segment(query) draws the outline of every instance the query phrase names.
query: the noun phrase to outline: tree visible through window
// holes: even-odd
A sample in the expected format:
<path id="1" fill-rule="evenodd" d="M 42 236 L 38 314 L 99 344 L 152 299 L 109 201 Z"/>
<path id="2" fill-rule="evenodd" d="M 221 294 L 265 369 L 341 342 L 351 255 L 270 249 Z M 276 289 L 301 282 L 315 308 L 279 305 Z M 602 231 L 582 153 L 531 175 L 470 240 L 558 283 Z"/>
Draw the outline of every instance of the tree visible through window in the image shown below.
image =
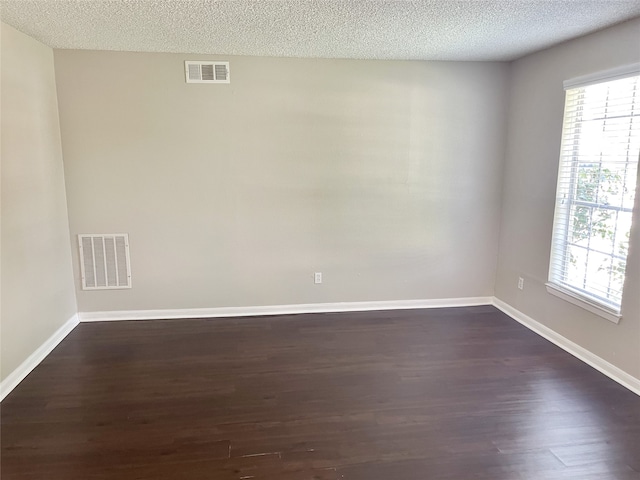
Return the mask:
<path id="1" fill-rule="evenodd" d="M 615 313 L 620 311 L 627 259 L 640 152 L 640 75 L 567 90 L 558 182 L 552 251 L 549 280 L 550 284 Z"/>

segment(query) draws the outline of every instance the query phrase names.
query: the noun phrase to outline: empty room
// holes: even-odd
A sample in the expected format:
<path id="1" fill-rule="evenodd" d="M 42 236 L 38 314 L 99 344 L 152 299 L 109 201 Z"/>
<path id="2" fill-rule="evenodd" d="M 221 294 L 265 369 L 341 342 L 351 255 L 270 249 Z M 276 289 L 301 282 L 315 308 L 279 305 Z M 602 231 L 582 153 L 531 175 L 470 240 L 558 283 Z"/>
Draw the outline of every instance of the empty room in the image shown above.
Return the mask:
<path id="1" fill-rule="evenodd" d="M 11 480 L 640 480 L 640 4 L 635 0 L 216 1 L 212 0 L 1 0 L 0 5 L 1 234 L 0 325 L 0 479 Z"/>

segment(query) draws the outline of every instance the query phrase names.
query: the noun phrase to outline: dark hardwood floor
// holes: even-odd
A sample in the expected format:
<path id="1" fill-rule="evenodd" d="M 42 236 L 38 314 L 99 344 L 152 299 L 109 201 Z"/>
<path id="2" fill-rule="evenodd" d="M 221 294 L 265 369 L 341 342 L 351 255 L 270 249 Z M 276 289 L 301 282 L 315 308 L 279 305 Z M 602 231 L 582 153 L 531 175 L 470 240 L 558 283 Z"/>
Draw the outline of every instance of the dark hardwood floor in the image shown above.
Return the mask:
<path id="1" fill-rule="evenodd" d="M 640 398 L 489 306 L 451 309 L 390 311 L 205 320 L 146 321 L 81 324 L 6 398 L 1 407 L 1 480 L 187 479 L 368 480 L 577 480 L 640 479 Z"/>

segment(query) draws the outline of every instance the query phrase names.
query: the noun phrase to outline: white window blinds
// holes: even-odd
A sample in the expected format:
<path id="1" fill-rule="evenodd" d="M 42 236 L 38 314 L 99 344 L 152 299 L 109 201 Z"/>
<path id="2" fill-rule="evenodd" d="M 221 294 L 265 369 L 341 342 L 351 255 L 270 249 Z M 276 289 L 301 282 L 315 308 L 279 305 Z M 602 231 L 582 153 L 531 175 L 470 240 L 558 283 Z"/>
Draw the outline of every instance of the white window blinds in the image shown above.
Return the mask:
<path id="1" fill-rule="evenodd" d="M 616 314 L 620 312 L 637 178 L 640 149 L 640 75 L 567 89 L 566 96 L 549 277 L 550 284 Z"/>

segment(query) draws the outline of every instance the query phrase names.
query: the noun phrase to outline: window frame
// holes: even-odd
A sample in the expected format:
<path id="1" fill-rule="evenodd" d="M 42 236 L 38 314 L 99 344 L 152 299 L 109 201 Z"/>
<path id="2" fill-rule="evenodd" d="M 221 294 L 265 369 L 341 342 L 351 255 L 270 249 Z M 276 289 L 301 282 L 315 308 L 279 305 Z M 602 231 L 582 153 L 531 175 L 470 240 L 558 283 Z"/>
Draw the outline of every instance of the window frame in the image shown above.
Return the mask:
<path id="1" fill-rule="evenodd" d="M 563 282 L 558 282 L 559 276 L 556 272 L 558 257 L 562 257 L 562 264 L 566 264 L 567 248 L 569 240 L 570 219 L 568 215 L 563 223 L 558 218 L 570 211 L 572 204 L 580 204 L 581 200 L 572 197 L 566 205 L 562 205 L 559 201 L 559 192 L 563 191 L 561 185 L 562 179 L 561 174 L 565 166 L 563 150 L 567 117 L 567 98 L 565 94 L 565 107 L 563 111 L 563 131 L 562 131 L 558 169 L 558 183 L 556 187 L 556 197 L 554 205 L 553 229 L 549 262 L 548 281 L 545 285 L 548 292 L 557 297 L 617 324 L 622 319 L 622 300 L 618 310 L 617 305 L 604 298 L 598 299 L 597 295 L 588 293 Z M 640 63 L 637 63 L 574 78 L 564 82 L 565 91 L 640 75 Z M 560 234 L 563 240 L 560 247 L 558 244 L 556 227 L 564 228 L 564 234 Z M 640 180 L 636 179 L 636 194 L 640 194 Z M 634 214 L 633 206 L 630 210 Z"/>

